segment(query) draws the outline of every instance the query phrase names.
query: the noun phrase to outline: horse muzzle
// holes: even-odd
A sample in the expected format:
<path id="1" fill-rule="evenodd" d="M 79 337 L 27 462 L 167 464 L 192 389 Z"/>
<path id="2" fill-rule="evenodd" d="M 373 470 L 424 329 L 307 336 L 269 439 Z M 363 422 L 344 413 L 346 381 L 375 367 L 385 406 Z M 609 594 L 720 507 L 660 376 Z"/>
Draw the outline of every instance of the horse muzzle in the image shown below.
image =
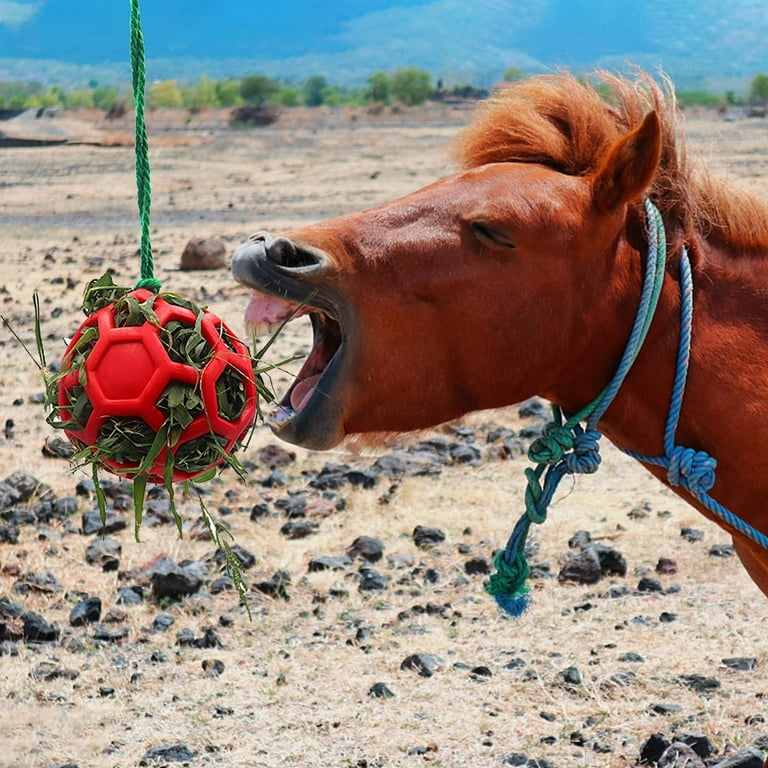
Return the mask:
<path id="1" fill-rule="evenodd" d="M 269 423 L 274 433 L 286 441 L 314 449 L 327 449 L 339 442 L 344 436 L 342 421 L 341 394 L 347 347 L 346 335 L 353 322 L 348 306 L 325 279 L 329 274 L 329 260 L 324 252 L 310 246 L 298 246 L 286 237 L 272 238 L 269 234 L 261 232 L 254 235 L 235 251 L 231 268 L 234 280 L 252 289 L 253 296 L 246 312 L 246 321 L 258 331 L 275 332 L 286 322 L 301 315 L 310 315 L 313 332 L 313 347 L 291 387 L 278 403 Z"/>

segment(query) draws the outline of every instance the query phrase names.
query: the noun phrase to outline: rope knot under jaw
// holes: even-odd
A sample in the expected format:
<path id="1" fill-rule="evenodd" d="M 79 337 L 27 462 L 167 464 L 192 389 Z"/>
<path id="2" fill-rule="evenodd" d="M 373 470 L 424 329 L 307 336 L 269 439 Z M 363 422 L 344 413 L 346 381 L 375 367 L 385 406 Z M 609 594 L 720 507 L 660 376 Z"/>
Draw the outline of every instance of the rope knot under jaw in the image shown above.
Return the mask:
<path id="1" fill-rule="evenodd" d="M 681 446 L 675 446 L 669 455 L 668 479 L 671 484 L 681 486 L 692 493 L 706 493 L 714 486 L 716 478 L 715 472 L 717 461 L 704 451 L 699 451 Z"/>
<path id="2" fill-rule="evenodd" d="M 571 473 L 588 474 L 595 473 L 599 468 L 601 461 L 599 449 L 599 440 L 602 434 L 598 431 L 589 429 L 582 432 L 577 432 L 573 440 L 573 452 L 565 456 L 565 462 L 568 469 Z"/>
<path id="3" fill-rule="evenodd" d="M 572 450 L 574 446 L 574 437 L 571 429 L 553 422 L 547 425 L 543 436 L 534 440 L 529 449 L 528 454 L 529 459 L 535 463 L 551 465 L 561 461 L 568 451 Z"/>

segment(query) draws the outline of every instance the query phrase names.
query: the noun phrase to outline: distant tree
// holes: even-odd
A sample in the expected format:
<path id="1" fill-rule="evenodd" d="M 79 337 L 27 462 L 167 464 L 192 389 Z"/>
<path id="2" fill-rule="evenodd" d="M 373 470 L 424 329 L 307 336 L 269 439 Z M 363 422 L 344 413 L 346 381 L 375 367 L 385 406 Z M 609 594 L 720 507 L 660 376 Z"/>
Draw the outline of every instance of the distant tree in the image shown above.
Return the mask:
<path id="1" fill-rule="evenodd" d="M 227 79 L 216 81 L 216 92 L 219 105 L 223 107 L 228 107 L 237 106 L 243 102 L 240 90 L 240 82 L 235 80 Z"/>
<path id="2" fill-rule="evenodd" d="M 14 109 L 20 109 L 32 106 L 28 103 L 28 99 L 34 96 L 34 94 L 29 95 L 21 91 L 17 91 L 10 96 L 7 100 L 8 107 Z"/>
<path id="3" fill-rule="evenodd" d="M 34 107 L 49 107 L 64 106 L 66 99 L 66 95 L 60 86 L 54 86 L 38 94 L 31 94 L 29 106 Z"/>
<path id="4" fill-rule="evenodd" d="M 319 106 L 324 103 L 328 87 L 328 83 L 325 77 L 321 75 L 315 75 L 306 80 L 303 87 L 304 104 L 311 107 Z"/>
<path id="5" fill-rule="evenodd" d="M 696 91 L 680 91 L 676 93 L 677 102 L 682 108 L 695 107 L 713 107 L 718 106 L 723 97 L 709 92 L 705 90 L 698 90 Z"/>
<path id="6" fill-rule="evenodd" d="M 117 91 L 111 88 L 103 87 L 97 87 L 93 89 L 93 98 L 94 106 L 101 109 L 110 109 L 115 105 L 118 96 Z"/>
<path id="7" fill-rule="evenodd" d="M 203 74 L 197 83 L 186 86 L 182 90 L 182 97 L 184 106 L 195 108 L 210 107 L 218 106 L 219 102 L 216 86 L 216 81 Z"/>
<path id="8" fill-rule="evenodd" d="M 149 90 L 149 102 L 152 107 L 178 107 L 183 105 L 182 94 L 175 80 L 166 80 L 158 82 L 152 84 Z"/>
<path id="9" fill-rule="evenodd" d="M 377 71 L 367 79 L 368 87 L 366 94 L 368 100 L 372 102 L 385 104 L 389 102 L 391 86 L 390 78 L 383 71 Z"/>
<path id="10" fill-rule="evenodd" d="M 432 95 L 433 89 L 429 73 L 414 67 L 398 68 L 392 78 L 391 91 L 394 98 L 406 106 L 412 106 L 422 104 Z"/>
<path id="11" fill-rule="evenodd" d="M 768 108 L 768 74 L 761 72 L 755 76 L 751 82 L 750 94 L 750 98 L 760 104 L 765 108 Z"/>
<path id="12" fill-rule="evenodd" d="M 90 108 L 94 108 L 94 94 L 93 90 L 72 90 L 66 96 L 66 106 L 71 109 Z"/>
<path id="13" fill-rule="evenodd" d="M 512 66 L 505 71 L 503 75 L 503 80 L 507 82 L 512 82 L 526 78 L 525 72 L 519 67 Z"/>
<path id="14" fill-rule="evenodd" d="M 256 74 L 244 77 L 240 82 L 240 94 L 242 98 L 247 104 L 254 105 L 261 105 L 280 90 L 277 82 L 271 78 L 264 75 Z"/>
<path id="15" fill-rule="evenodd" d="M 287 107 L 297 107 L 301 102 L 301 92 L 298 88 L 287 85 L 281 88 L 276 97 L 277 102 L 281 105 Z"/>

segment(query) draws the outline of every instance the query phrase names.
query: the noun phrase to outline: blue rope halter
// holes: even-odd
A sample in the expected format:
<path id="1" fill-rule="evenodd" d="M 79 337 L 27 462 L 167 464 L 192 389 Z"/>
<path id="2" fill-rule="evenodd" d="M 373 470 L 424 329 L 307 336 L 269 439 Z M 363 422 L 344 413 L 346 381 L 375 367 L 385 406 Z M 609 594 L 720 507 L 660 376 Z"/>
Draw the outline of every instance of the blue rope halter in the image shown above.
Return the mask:
<path id="1" fill-rule="evenodd" d="M 491 575 L 486 589 L 502 610 L 513 616 L 520 616 L 531 602 L 527 582 L 529 568 L 525 555 L 525 546 L 531 523 L 543 523 L 546 519 L 548 507 L 563 477 L 568 474 L 596 472 L 600 464 L 598 423 L 613 400 L 641 349 L 657 307 L 666 266 L 666 241 L 663 221 L 659 212 L 649 200 L 644 202 L 648 226 L 648 251 L 641 297 L 630 337 L 616 373 L 606 388 L 580 412 L 568 418 L 558 406 L 553 406 L 553 421 L 546 426 L 544 436 L 533 442 L 527 455 L 538 466 L 524 470 L 528 483 L 525 494 L 525 512 L 518 521 L 505 547 L 495 558 L 496 572 Z M 768 550 L 768 538 L 717 502 L 707 493 L 715 483 L 716 461 L 705 452 L 676 445 L 675 438 L 684 396 L 690 353 L 693 306 L 693 284 L 689 257 L 684 247 L 680 263 L 681 305 L 681 328 L 675 376 L 664 437 L 664 457 L 647 457 L 628 450 L 623 452 L 640 461 L 667 469 L 669 484 L 682 486 L 708 509 L 738 531 Z"/>

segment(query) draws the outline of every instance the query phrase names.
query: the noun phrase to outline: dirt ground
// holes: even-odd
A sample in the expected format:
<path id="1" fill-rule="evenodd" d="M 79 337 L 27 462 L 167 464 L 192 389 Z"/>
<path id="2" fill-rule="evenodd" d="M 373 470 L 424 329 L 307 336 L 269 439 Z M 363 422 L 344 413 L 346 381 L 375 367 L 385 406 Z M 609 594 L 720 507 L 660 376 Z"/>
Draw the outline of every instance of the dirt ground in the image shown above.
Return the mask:
<path id="1" fill-rule="evenodd" d="M 257 558 L 246 575 L 249 585 L 269 578 L 280 568 L 291 572 L 288 601 L 251 590 L 251 621 L 231 591 L 161 605 L 149 597 L 136 607 L 117 605 L 117 589 L 158 555 L 199 561 L 211 554 L 211 543 L 194 536 L 198 502 L 181 499 L 187 530 L 180 540 L 171 526 L 145 527 L 138 545 L 129 529 L 111 535 L 121 543 L 120 571 L 106 572 L 85 562 L 84 552 L 94 538 L 77 533 L 82 512 L 94 506 L 94 498 L 78 497 L 78 511 L 67 521 L 22 526 L 18 543 L 0 543 L 0 594 L 61 625 L 59 643 L 17 643 L 18 655 L 0 655 L 0 767 L 75 765 L 84 768 L 138 766 L 149 749 L 183 743 L 193 754 L 189 766 L 387 768 L 397 766 L 631 766 L 651 734 L 704 736 L 716 758 L 756 743 L 768 752 L 768 604 L 733 557 L 713 557 L 709 550 L 729 539 L 650 477 L 641 467 L 604 444 L 602 470 L 563 488 L 546 524 L 534 532 L 539 560 L 558 572 L 573 534 L 582 529 L 624 554 L 629 574 L 580 587 L 544 578 L 534 581 L 535 604 L 519 621 L 501 616 L 483 589 L 483 575 L 466 575 L 467 559 L 488 558 L 503 543 L 522 509 L 524 456 L 500 460 L 483 438 L 490 426 L 524 427 L 514 407 L 437 429 L 431 437 L 449 440 L 468 434 L 482 450 L 478 462 L 447 465 L 438 476 L 404 478 L 394 489 L 345 486 L 343 508 L 331 509 L 307 482 L 328 461 L 368 469 L 378 456 L 370 448 L 318 454 L 296 450 L 296 461 L 282 469 L 288 486 L 271 487 L 258 451 L 276 441 L 261 425 L 241 457 L 255 467 L 245 482 L 226 472 L 207 487 L 206 504 L 225 511 L 237 543 Z M 150 118 L 154 248 L 162 287 L 206 304 L 240 334 L 247 295 L 224 271 L 180 272 L 179 255 L 192 236 L 219 236 L 231 251 L 255 229 L 275 231 L 372 205 L 417 188 L 450 171 L 449 144 L 468 111 L 443 107 L 374 117 L 362 111 L 297 113 L 263 129 L 229 131 L 216 113 Z M 83 318 L 78 310 L 83 284 L 110 268 L 117 283 L 133 284 L 138 276 L 135 187 L 131 147 L 71 146 L 0 149 L 0 312 L 33 350 L 33 292 L 40 295 L 45 346 L 54 360 Z M 41 376 L 19 344 L 2 329 L 0 381 L 0 481 L 16 471 L 30 472 L 59 496 L 71 496 L 85 473 L 41 452 L 47 439 L 55 436 L 36 397 L 43 389 Z M 768 122 L 692 114 L 687 121 L 691 144 L 720 172 L 768 196 Z M 319 555 L 341 556 L 359 535 L 378 537 L 386 557 L 373 567 L 391 579 L 384 591 L 359 591 L 359 562 L 338 571 L 307 572 L 309 561 Z M 125 638 L 113 642 L 94 639 L 94 627 L 69 627 L 69 612 L 83 595 L 100 596 L 110 628 L 126 628 Z M 317 532 L 305 539 L 287 539 L 279 501 L 298 493 L 315 502 Z M 299 321 L 282 335 L 274 357 L 308 349 L 307 327 Z M 429 678 L 400 666 L 413 653 L 436 653 L 444 662 Z M 431 550 L 418 549 L 411 536 L 415 525 L 438 526 L 447 537 Z M 18 591 L 17 584 L 27 572 L 54 574 L 62 589 Z M 222 645 L 210 648 L 178 644 L 178 633 L 187 628 L 197 636 L 213 626 Z M 643 575 L 661 580 L 664 592 L 637 593 Z M 147 631 L 162 611 L 176 619 L 169 631 Z M 654 571 L 661 556 L 677 561 L 677 573 L 661 576 Z M 740 671 L 722 661 L 736 657 L 756 659 L 754 668 Z M 388 685 L 392 699 L 368 695 L 375 682 Z M 692 685 L 690 675 L 717 679 L 719 687 Z M 680 535 L 686 525 L 704 533 L 693 543 Z M 43 661 L 72 674 L 40 675 Z M 581 683 L 567 683 L 562 672 L 578 668 Z M 269 514 L 252 521 L 249 512 L 262 503 Z M 221 674 L 210 672 L 216 659 L 224 664 Z M 120 126 L 96 124 L 113 135 Z M 275 375 L 278 388 L 290 373 Z"/>

